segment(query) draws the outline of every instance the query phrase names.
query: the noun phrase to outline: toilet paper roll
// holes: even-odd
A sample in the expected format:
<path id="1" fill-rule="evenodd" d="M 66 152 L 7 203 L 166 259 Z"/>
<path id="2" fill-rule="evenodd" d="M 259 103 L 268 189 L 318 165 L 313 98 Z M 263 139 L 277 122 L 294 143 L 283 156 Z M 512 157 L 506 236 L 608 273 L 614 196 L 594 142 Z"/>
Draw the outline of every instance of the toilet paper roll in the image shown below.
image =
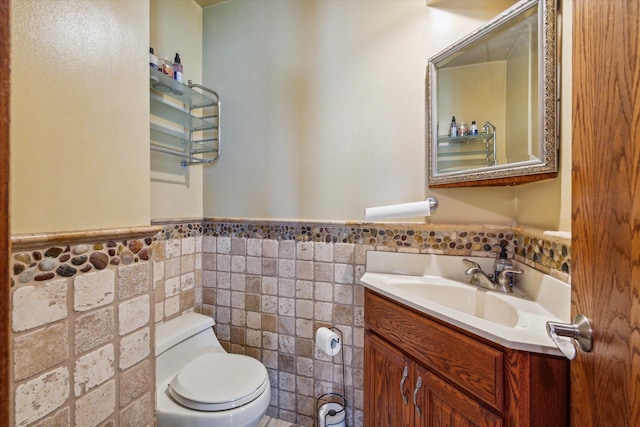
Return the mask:
<path id="1" fill-rule="evenodd" d="M 425 201 L 375 207 L 365 209 L 365 214 L 366 220 L 372 221 L 399 218 L 409 218 L 426 216 L 430 216 L 431 212 L 430 201 L 426 200 Z"/>
<path id="2" fill-rule="evenodd" d="M 322 327 L 317 329 L 316 336 L 316 346 L 322 351 L 326 354 L 330 356 L 335 356 L 340 351 L 341 347 L 340 337 L 336 333 L 325 327 Z"/>
<path id="3" fill-rule="evenodd" d="M 322 405 L 319 410 L 318 415 L 319 423 L 319 427 L 346 427 L 346 423 L 345 418 L 346 414 L 345 407 L 338 403 L 334 402 L 330 402 Z"/>

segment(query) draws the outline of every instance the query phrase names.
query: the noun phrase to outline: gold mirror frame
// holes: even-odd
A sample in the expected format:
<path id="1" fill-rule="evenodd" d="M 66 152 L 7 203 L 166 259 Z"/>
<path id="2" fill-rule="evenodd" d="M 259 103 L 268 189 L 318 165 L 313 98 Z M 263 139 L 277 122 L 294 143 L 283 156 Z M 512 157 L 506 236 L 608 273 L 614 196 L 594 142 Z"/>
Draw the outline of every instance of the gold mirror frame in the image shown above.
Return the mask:
<path id="1" fill-rule="evenodd" d="M 508 185 L 519 184 L 557 177 L 558 167 L 559 134 L 558 123 L 559 99 L 558 78 L 559 72 L 557 20 L 557 0 L 522 0 L 489 22 L 429 59 L 427 70 L 427 154 L 428 184 L 430 188 Z M 538 16 L 539 74 L 542 81 L 538 83 L 539 105 L 539 113 L 540 135 L 543 140 L 541 160 L 533 164 L 529 161 L 440 174 L 435 167 L 438 131 L 437 105 L 436 66 L 439 62 L 449 58 L 470 44 L 477 41 L 536 5 L 539 5 Z"/>

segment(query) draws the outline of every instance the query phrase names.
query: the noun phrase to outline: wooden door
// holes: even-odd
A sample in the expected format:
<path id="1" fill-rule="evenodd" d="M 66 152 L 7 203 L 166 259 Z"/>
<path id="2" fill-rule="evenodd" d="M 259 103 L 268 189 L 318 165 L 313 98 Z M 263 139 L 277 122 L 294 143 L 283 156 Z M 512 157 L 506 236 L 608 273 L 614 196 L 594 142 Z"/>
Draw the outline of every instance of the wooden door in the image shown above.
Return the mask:
<path id="1" fill-rule="evenodd" d="M 578 352 L 577 357 L 571 364 L 571 425 L 576 426 L 640 426 L 640 67 L 640 0 L 582 0 L 573 2 L 572 214 L 572 314 L 582 313 L 592 320 L 594 345 L 591 353 Z"/>
<path id="2" fill-rule="evenodd" d="M 422 378 L 423 384 L 422 390 L 417 395 L 416 405 L 420 408 L 421 415 L 416 414 L 416 427 L 498 427 L 503 425 L 502 417 L 498 414 L 487 408 L 456 388 L 420 366 L 416 370 L 416 378 Z"/>
<path id="3" fill-rule="evenodd" d="M 413 381 L 413 362 L 401 353 L 379 338 L 369 332 L 365 336 L 365 364 L 366 368 L 364 388 L 365 392 L 364 424 L 368 427 L 413 427 L 413 407 L 411 394 Z M 402 395 L 406 396 L 406 403 L 403 399 Z"/>
<path id="4" fill-rule="evenodd" d="M 0 425 L 10 425 L 10 415 L 9 401 L 7 397 L 10 393 L 10 374 L 11 370 L 10 343 L 9 264 L 9 131 L 9 92 L 10 88 L 9 69 L 10 59 L 9 14 L 9 0 L 0 0 L 0 397 Z"/>

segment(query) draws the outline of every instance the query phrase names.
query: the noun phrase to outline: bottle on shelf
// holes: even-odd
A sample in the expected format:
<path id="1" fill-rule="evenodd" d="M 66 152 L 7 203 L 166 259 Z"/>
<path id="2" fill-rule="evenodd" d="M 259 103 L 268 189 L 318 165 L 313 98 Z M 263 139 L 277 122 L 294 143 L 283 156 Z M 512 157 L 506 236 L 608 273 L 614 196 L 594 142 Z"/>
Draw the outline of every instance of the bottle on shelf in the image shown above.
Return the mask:
<path id="1" fill-rule="evenodd" d="M 471 124 L 469 133 L 471 134 L 469 135 L 478 135 L 478 129 L 475 119 Z"/>
<path id="2" fill-rule="evenodd" d="M 172 62 L 167 58 L 166 57 L 160 59 L 161 69 L 162 72 L 166 75 L 173 79 L 174 78 L 174 74 Z"/>
<path id="3" fill-rule="evenodd" d="M 465 122 L 461 122 L 458 129 L 458 136 L 465 136 L 469 133 L 467 124 Z"/>
<path id="4" fill-rule="evenodd" d="M 150 67 L 155 68 L 153 69 L 159 70 L 158 59 L 158 57 L 154 54 L 154 50 L 151 46 L 150 48 L 149 58 L 150 62 Z"/>
<path id="5" fill-rule="evenodd" d="M 453 115 L 450 127 L 450 137 L 457 137 L 458 135 L 458 129 L 455 117 Z"/>
<path id="6" fill-rule="evenodd" d="M 183 66 L 182 66 L 180 57 L 178 53 L 176 53 L 173 65 L 174 77 L 174 79 L 180 83 L 184 83 L 183 76 Z"/>

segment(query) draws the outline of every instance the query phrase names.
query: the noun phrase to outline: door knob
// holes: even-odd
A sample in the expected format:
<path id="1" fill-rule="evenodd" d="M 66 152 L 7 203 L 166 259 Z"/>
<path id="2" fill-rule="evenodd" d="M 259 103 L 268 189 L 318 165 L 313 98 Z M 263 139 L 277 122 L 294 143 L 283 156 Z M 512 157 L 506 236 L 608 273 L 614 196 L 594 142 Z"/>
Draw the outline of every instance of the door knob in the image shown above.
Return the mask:
<path id="1" fill-rule="evenodd" d="M 572 324 L 548 321 L 546 324 L 547 328 L 547 333 L 568 360 L 573 360 L 576 356 L 576 344 L 581 351 L 590 352 L 592 348 L 592 329 L 589 320 L 582 314 L 578 314 L 575 318 Z"/>

